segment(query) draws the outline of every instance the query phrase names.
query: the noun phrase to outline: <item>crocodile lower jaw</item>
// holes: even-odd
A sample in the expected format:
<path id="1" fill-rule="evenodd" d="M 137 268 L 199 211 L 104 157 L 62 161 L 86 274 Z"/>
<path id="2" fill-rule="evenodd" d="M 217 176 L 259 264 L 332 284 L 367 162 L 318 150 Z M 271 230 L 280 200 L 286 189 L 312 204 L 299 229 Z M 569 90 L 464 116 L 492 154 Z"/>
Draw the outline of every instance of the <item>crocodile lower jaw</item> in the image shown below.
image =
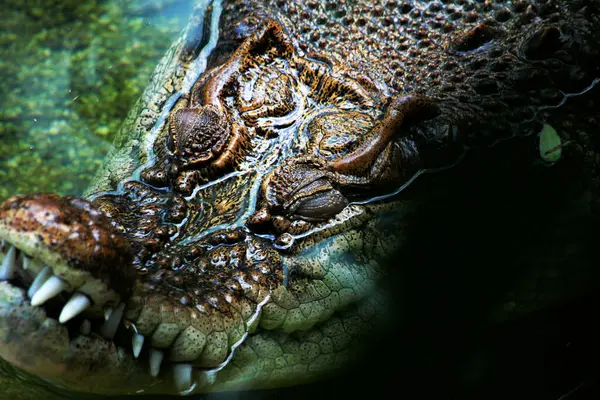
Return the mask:
<path id="1" fill-rule="evenodd" d="M 115 307 L 105 307 L 101 314 L 76 291 L 69 290 L 68 284 L 52 274 L 52 268 L 31 257 L 10 243 L 3 241 L 0 245 L 0 357 L 29 373 L 50 380 L 57 385 L 79 391 L 110 392 L 124 386 L 133 392 L 147 389 L 155 379 L 152 372 L 160 372 L 162 360 L 150 355 L 147 360 L 138 360 L 143 342 L 131 340 L 131 334 L 122 322 L 125 304 L 121 303 Z M 191 364 L 174 364 L 172 378 L 173 393 L 189 390 L 193 385 Z M 106 382 L 115 382 L 112 387 Z"/>

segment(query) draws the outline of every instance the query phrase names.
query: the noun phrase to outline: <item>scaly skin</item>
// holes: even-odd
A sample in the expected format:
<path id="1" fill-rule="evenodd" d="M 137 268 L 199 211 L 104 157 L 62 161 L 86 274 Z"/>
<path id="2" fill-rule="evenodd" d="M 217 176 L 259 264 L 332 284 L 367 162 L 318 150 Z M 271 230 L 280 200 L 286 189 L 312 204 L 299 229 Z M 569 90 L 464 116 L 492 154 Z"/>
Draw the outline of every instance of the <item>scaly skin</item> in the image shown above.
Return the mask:
<path id="1" fill-rule="evenodd" d="M 520 1 L 499 3 L 459 1 L 403 2 L 232 1 L 210 6 L 200 2 L 186 29 L 158 67 L 143 97 L 127 119 L 105 164 L 82 200 L 42 195 L 12 198 L 0 206 L 0 235 L 4 264 L 18 248 L 17 269 L 0 284 L 0 355 L 12 365 L 74 391 L 111 394 L 180 393 L 282 386 L 315 380 L 345 365 L 363 334 L 373 328 L 386 303 L 378 284 L 387 274 L 383 266 L 398 253 L 414 202 L 394 193 L 422 170 L 450 166 L 469 147 L 537 132 L 566 97 L 594 96 L 600 48 L 600 5 L 597 1 L 529 3 Z M 45 265 L 61 280 L 61 294 L 46 303 L 33 306 L 26 290 Z M 65 325 L 55 316 L 74 293 L 89 300 L 89 305 Z M 117 334 L 102 326 L 102 312 L 109 306 L 119 318 Z M 132 351 L 131 336 L 145 341 L 139 358 Z M 199 41 L 200 23 L 210 26 L 210 36 Z M 570 117 L 588 110 L 559 109 Z"/>

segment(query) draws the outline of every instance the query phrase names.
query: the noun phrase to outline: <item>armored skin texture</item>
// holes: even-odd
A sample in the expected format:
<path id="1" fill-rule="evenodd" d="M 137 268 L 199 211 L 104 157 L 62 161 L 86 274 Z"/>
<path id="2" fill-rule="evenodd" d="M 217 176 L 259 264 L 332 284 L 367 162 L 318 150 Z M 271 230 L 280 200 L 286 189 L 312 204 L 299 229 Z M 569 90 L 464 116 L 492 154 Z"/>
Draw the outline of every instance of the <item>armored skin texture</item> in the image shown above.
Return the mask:
<path id="1" fill-rule="evenodd" d="M 11 198 L 0 207 L 0 356 L 13 366 L 64 389 L 100 394 L 186 394 L 210 391 L 277 387 L 317 380 L 345 366 L 364 337 L 381 321 L 387 298 L 379 283 L 389 274 L 385 266 L 401 252 L 414 203 L 401 192 L 420 172 L 453 166 L 467 149 L 488 147 L 504 140 L 536 134 L 546 122 L 587 129 L 595 126 L 596 84 L 600 76 L 600 1 L 315 1 L 199 1 L 183 33 L 159 64 L 144 95 L 127 118 L 104 165 L 82 199 L 44 194 Z M 595 152 L 595 140 L 578 141 L 577 152 Z M 592 161 L 590 178 L 597 177 Z"/>

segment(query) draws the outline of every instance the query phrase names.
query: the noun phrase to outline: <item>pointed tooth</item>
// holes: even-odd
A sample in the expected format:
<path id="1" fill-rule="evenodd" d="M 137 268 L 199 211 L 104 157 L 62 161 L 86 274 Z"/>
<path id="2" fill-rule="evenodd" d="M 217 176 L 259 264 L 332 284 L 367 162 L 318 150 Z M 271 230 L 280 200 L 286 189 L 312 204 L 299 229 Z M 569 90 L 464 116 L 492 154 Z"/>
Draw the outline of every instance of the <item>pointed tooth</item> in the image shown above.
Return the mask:
<path id="1" fill-rule="evenodd" d="M 48 266 L 45 266 L 38 274 L 35 278 L 33 282 L 28 290 L 28 294 L 29 298 L 33 298 L 33 297 L 38 290 L 46 281 L 51 275 L 52 277 L 52 272 Z"/>
<path id="2" fill-rule="evenodd" d="M 74 293 L 67 303 L 66 303 L 61 312 L 59 318 L 59 322 L 64 324 L 71 319 L 81 313 L 90 306 L 91 302 L 88 296 L 84 294 L 80 293 Z"/>
<path id="3" fill-rule="evenodd" d="M 111 313 L 107 321 L 101 326 L 100 330 L 100 334 L 104 337 L 108 339 L 112 340 L 114 336 L 121 321 L 125 305 L 124 303 L 120 303 L 118 307 Z"/>
<path id="4" fill-rule="evenodd" d="M 143 346 L 144 340 L 145 339 L 143 335 L 134 332 L 132 338 L 133 355 L 137 359 Z"/>
<path id="5" fill-rule="evenodd" d="M 192 385 L 192 364 L 175 364 L 173 368 L 174 376 L 174 380 L 176 388 L 179 392 L 183 392 L 189 390 Z"/>
<path id="6" fill-rule="evenodd" d="M 16 248 L 13 246 L 11 246 L 5 256 L 1 266 L 0 267 L 0 280 L 5 280 L 12 279 L 17 269 L 16 260 Z"/>
<path id="7" fill-rule="evenodd" d="M 54 297 L 64 290 L 68 288 L 68 286 L 66 282 L 60 278 L 54 275 L 53 275 L 47 279 L 36 292 L 33 296 L 31 300 L 31 306 L 37 306 L 41 305 L 50 299 Z"/>
<path id="8" fill-rule="evenodd" d="M 150 350 L 150 372 L 151 376 L 155 377 L 159 375 L 161 363 L 164 357 L 164 353 L 160 350 L 159 350 L 152 348 Z"/>
<path id="9" fill-rule="evenodd" d="M 22 255 L 22 266 L 24 270 L 28 270 L 30 266 L 31 260 L 31 258 L 26 255 L 23 252 Z"/>
<path id="10" fill-rule="evenodd" d="M 111 307 L 106 307 L 104 310 L 104 317 L 105 321 L 108 320 L 113 311 L 113 308 Z"/>
<path id="11" fill-rule="evenodd" d="M 80 332 L 84 335 L 89 335 L 91 331 L 91 323 L 88 319 L 84 319 L 80 327 Z"/>
<path id="12" fill-rule="evenodd" d="M 26 272 L 27 276 L 33 281 L 34 280 L 36 276 L 36 272 L 31 269 L 30 268 L 32 261 L 32 259 L 24 253 L 22 251 L 20 254 L 19 260 L 18 260 L 21 264 L 22 269 Z"/>

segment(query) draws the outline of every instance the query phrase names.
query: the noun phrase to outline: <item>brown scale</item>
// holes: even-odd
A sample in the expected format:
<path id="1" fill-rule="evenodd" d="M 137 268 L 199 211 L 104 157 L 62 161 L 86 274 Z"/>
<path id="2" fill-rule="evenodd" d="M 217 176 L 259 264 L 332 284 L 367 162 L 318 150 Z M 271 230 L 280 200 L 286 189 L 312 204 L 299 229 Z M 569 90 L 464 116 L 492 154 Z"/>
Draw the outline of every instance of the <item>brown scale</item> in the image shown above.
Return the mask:
<path id="1" fill-rule="evenodd" d="M 214 237 L 210 242 L 198 242 L 193 246 L 201 250 L 190 259 L 176 264 L 172 263 L 173 256 L 181 254 L 181 249 L 177 248 L 163 251 L 157 263 L 162 267 L 145 276 L 141 292 L 152 292 L 151 300 L 144 300 L 135 297 L 130 300 L 130 312 L 127 317 L 135 322 L 137 330 L 146 334 L 153 331 L 158 321 L 147 321 L 139 313 L 142 308 L 151 309 L 188 308 L 182 306 L 182 302 L 196 305 L 193 309 L 202 310 L 205 315 L 215 314 L 219 316 L 228 315 L 234 319 L 236 313 L 245 309 L 248 317 L 255 311 L 256 303 L 265 295 L 282 282 L 283 278 L 282 262 L 279 253 L 266 242 L 254 239 L 245 241 L 240 237 L 234 238 L 231 231 L 215 234 L 228 238 L 229 244 L 214 245 Z M 185 294 L 185 300 L 171 297 L 173 293 Z M 234 302 L 235 308 L 230 307 Z"/>
<path id="2" fill-rule="evenodd" d="M 346 154 L 355 150 L 366 140 L 368 140 L 367 136 L 373 124 L 373 118 L 368 114 L 359 112 L 341 113 L 332 112 L 312 121 L 307 128 L 310 139 L 309 145 L 315 157 L 322 157 L 326 160 L 330 160 L 337 159 Z M 337 130 L 342 130 L 347 134 L 343 135 L 330 135 Z"/>
<path id="3" fill-rule="evenodd" d="M 178 167 L 182 170 L 202 167 L 215 158 L 214 156 L 222 153 L 226 144 L 230 139 L 231 125 L 226 116 L 218 109 L 211 104 L 192 108 L 181 108 L 171 114 L 169 129 L 173 150 Z"/>
<path id="4" fill-rule="evenodd" d="M 179 230 L 176 225 L 184 220 L 187 216 L 189 211 L 186 203 L 180 196 L 164 192 L 160 192 L 138 182 L 129 182 L 124 185 L 123 195 L 105 195 L 94 199 L 94 205 L 99 208 L 102 212 L 112 219 L 114 226 L 126 236 L 132 248 L 134 256 L 133 264 L 141 267 L 156 252 L 163 248 Z"/>
<path id="5" fill-rule="evenodd" d="M 247 81 L 252 90 L 248 90 L 247 85 L 240 85 L 240 89 L 236 94 L 235 99 L 236 105 L 242 117 L 249 126 L 257 126 L 257 120 L 260 118 L 275 117 L 282 117 L 288 114 L 297 107 L 293 89 L 297 84 L 290 75 L 282 74 L 276 66 L 268 66 L 268 69 L 252 69 L 240 78 Z M 255 80 L 254 84 L 250 83 Z"/>

